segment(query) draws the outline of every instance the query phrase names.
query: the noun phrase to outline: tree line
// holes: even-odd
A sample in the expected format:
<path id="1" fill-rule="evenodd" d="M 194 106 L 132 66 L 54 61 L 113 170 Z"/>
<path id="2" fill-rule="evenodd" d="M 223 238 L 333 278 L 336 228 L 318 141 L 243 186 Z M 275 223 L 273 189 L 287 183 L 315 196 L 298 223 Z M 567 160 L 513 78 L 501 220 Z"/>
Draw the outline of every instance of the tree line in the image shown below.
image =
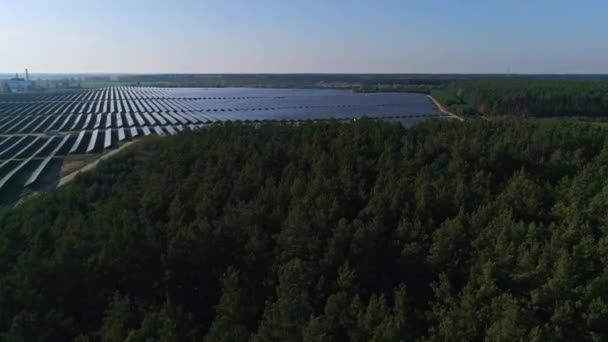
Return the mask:
<path id="1" fill-rule="evenodd" d="M 602 340 L 608 338 L 608 233 L 608 127 L 567 121 L 528 122 L 523 120 L 450 122 L 433 119 L 409 129 L 394 124 L 362 120 L 347 125 L 335 122 L 303 124 L 299 126 L 265 125 L 258 126 L 228 125 L 162 139 L 148 138 L 54 193 L 38 196 L 13 209 L 0 210 L 0 339 L 10 341 L 196 341 L 312 341 L 573 340 Z"/>
<path id="2" fill-rule="evenodd" d="M 445 105 L 457 114 L 468 115 L 502 116 L 506 115 L 526 117 L 562 117 L 567 116 L 590 117 L 599 118 L 608 116 L 608 81 L 603 80 L 589 81 L 571 80 L 567 81 L 557 80 L 530 80 L 517 79 L 513 80 L 463 80 L 451 82 L 445 87 L 433 92 L 434 96 Z"/>

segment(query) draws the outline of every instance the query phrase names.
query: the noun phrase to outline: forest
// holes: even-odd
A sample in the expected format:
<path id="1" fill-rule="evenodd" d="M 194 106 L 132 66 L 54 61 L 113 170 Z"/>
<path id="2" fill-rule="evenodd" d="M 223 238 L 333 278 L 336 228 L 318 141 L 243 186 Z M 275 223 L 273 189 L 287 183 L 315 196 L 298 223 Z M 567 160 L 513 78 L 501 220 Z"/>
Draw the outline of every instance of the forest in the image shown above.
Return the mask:
<path id="1" fill-rule="evenodd" d="M 432 95 L 457 115 L 472 116 L 510 116 L 533 117 L 582 117 L 605 118 L 608 111 L 608 80 L 573 80 L 566 82 L 555 80 L 514 79 L 510 80 L 459 80 L 450 82 L 440 89 L 434 90 Z"/>
<path id="2" fill-rule="evenodd" d="M 608 339 L 608 155 L 608 126 L 571 121 L 477 120 L 458 122 L 431 120 L 408 129 L 398 125 L 364 119 L 350 124 L 331 122 L 285 125 L 226 125 L 167 138 L 147 138 L 56 192 L 39 196 L 0 213 L 0 341 L 506 341 L 598 341 Z"/>

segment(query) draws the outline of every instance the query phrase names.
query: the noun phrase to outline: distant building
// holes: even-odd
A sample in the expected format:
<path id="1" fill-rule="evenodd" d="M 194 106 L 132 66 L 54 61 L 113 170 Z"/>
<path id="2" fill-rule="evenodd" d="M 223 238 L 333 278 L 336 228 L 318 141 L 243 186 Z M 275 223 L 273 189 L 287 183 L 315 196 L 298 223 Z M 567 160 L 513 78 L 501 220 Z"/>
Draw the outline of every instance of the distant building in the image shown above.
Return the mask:
<path id="1" fill-rule="evenodd" d="M 17 74 L 15 74 L 15 77 L 7 81 L 7 84 L 11 91 L 12 92 L 22 92 L 27 91 L 29 84 L 29 74 L 27 68 L 26 71 L 26 79 L 22 78 Z"/>

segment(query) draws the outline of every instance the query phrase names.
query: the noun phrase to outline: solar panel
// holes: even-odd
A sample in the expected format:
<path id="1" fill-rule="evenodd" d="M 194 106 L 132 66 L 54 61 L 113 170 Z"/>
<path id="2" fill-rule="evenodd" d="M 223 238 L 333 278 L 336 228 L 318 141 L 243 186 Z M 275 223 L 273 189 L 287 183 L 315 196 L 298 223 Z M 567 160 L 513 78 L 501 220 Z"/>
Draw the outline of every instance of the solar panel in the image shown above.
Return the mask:
<path id="1" fill-rule="evenodd" d="M 29 106 L 25 107 L 21 107 L 20 110 L 22 114 L 49 114 L 51 113 L 51 109 L 57 105 L 56 103 L 52 102 L 41 102 L 43 103 L 39 103 Z"/>
<path id="2" fill-rule="evenodd" d="M 149 102 L 144 100 L 142 101 L 141 101 L 146 110 L 146 111 L 150 113 L 154 111 L 148 103 Z"/>
<path id="3" fill-rule="evenodd" d="M 226 121 L 220 116 L 212 115 L 208 113 L 202 114 L 203 113 L 194 112 L 190 114 L 195 117 L 199 118 L 199 121 L 205 123 L 205 122 L 209 122 Z"/>
<path id="4" fill-rule="evenodd" d="M 92 119 L 92 114 L 87 114 L 87 116 L 85 120 L 85 122 L 82 128 L 83 129 L 87 129 L 89 127 L 91 119 Z"/>
<path id="5" fill-rule="evenodd" d="M 48 126 L 46 130 L 51 130 L 54 125 L 58 122 L 61 117 L 60 115 L 56 115 L 56 117 Z"/>
<path id="6" fill-rule="evenodd" d="M 75 152 L 79 147 L 83 139 L 86 132 L 87 131 L 81 131 L 78 136 L 75 142 L 71 148 L 68 153 L 71 154 Z"/>
<path id="7" fill-rule="evenodd" d="M 37 156 L 52 142 L 55 138 L 56 137 L 52 137 L 48 139 L 47 139 L 43 145 L 33 154 L 32 154 L 30 158 L 36 157 Z M 38 139 L 40 139 L 39 137 Z"/>
<path id="8" fill-rule="evenodd" d="M 101 115 L 95 115 L 95 122 L 93 128 L 96 129 L 100 127 L 101 121 Z"/>
<path id="9" fill-rule="evenodd" d="M 64 110 L 60 113 L 63 114 L 68 114 L 70 113 L 72 108 L 74 107 L 74 103 L 68 103 L 64 108 Z"/>
<path id="10" fill-rule="evenodd" d="M 5 138 L 5 137 L 0 138 L 0 151 L 3 151 L 5 146 L 8 146 L 9 142 L 15 138 L 14 136 L 9 136 Z"/>
<path id="11" fill-rule="evenodd" d="M 189 121 L 178 113 L 167 113 L 168 116 L 171 116 L 176 119 L 179 123 L 183 124 L 187 124 L 188 122 Z"/>
<path id="12" fill-rule="evenodd" d="M 89 102 L 88 105 L 86 112 L 88 114 L 89 114 L 93 113 L 93 109 L 94 109 L 95 102 Z"/>
<path id="13" fill-rule="evenodd" d="M 70 115 L 64 115 L 65 118 L 57 129 L 58 131 L 62 131 L 69 121 L 71 117 Z"/>
<path id="14" fill-rule="evenodd" d="M 139 113 L 134 113 L 135 118 L 140 126 L 145 126 L 146 124 L 142 117 L 141 117 Z"/>
<path id="15" fill-rule="evenodd" d="M 125 132 L 123 127 L 120 127 L 118 130 L 118 140 L 119 142 L 124 140 L 125 138 Z"/>
<path id="16" fill-rule="evenodd" d="M 151 126 L 156 125 L 156 123 L 152 117 L 147 113 L 142 113 L 142 115 Z"/>
<path id="17" fill-rule="evenodd" d="M 0 153 L 0 158 L 1 160 L 4 156 L 6 154 L 13 148 L 20 144 L 21 142 L 27 138 L 29 137 L 27 136 L 21 136 L 19 139 L 6 148 L 3 149 Z"/>
<path id="18" fill-rule="evenodd" d="M 162 110 L 161 111 L 169 112 L 171 111 L 166 105 L 165 101 L 159 101 L 158 104 L 159 108 L 160 106 Z"/>
<path id="19" fill-rule="evenodd" d="M 70 136 L 66 135 L 56 148 L 52 151 L 50 155 L 43 160 L 43 161 L 33 173 L 23 186 L 28 186 L 34 183 L 42 172 L 46 167 L 51 160 L 63 146 L 66 143 Z"/>
<path id="20" fill-rule="evenodd" d="M 11 179 L 14 174 L 15 174 L 22 168 L 31 160 L 29 159 L 27 159 L 24 161 L 15 168 L 12 170 L 1 179 L 0 180 L 0 189 Z"/>
<path id="21" fill-rule="evenodd" d="M 19 129 L 16 133 L 21 133 L 33 126 L 38 122 L 48 120 L 48 117 L 40 116 L 29 116 L 25 118 L 32 118 L 26 124 Z M 10 131 L 17 127 L 17 125 L 16 125 L 12 128 L 8 130 Z"/>
<path id="22" fill-rule="evenodd" d="M 165 107 L 169 109 L 168 112 L 172 111 L 174 112 L 178 110 L 171 100 L 167 99 L 169 100 L 165 100 L 164 103 Z"/>
<path id="23" fill-rule="evenodd" d="M 129 99 L 128 101 L 127 99 L 127 101 L 129 105 L 129 112 L 138 112 L 138 111 L 133 101 Z"/>
<path id="24" fill-rule="evenodd" d="M 104 148 L 108 148 L 112 146 L 112 133 L 110 129 L 108 129 L 105 131 Z"/>
<path id="25" fill-rule="evenodd" d="M 159 112 L 162 111 L 156 104 L 154 100 L 150 100 L 149 102 L 151 107 L 152 107 L 153 111 Z"/>
<path id="26" fill-rule="evenodd" d="M 98 133 L 98 129 L 95 129 L 92 134 L 86 152 L 89 153 L 95 149 Z"/>
<path id="27" fill-rule="evenodd" d="M 143 113 L 147 112 L 146 111 L 142 105 L 141 104 L 139 100 L 134 100 L 133 103 L 135 103 L 137 108 L 139 112 Z"/>
<path id="28" fill-rule="evenodd" d="M 164 131 L 162 130 L 160 126 L 153 126 L 153 130 L 160 136 L 164 136 L 166 135 Z"/>
<path id="29" fill-rule="evenodd" d="M 130 114 L 125 114 L 125 115 L 127 122 L 127 126 L 130 127 L 134 125 L 134 122 Z"/>
<path id="30" fill-rule="evenodd" d="M 130 129 L 130 133 L 132 138 L 138 136 L 138 132 L 136 127 L 131 127 Z"/>
<path id="31" fill-rule="evenodd" d="M 167 122 L 160 114 L 156 113 L 152 113 L 149 115 L 153 116 L 156 121 L 160 123 L 160 125 L 166 125 L 167 123 Z"/>
<path id="32" fill-rule="evenodd" d="M 45 144 L 44 144 L 30 157 L 26 159 L 3 178 L 0 181 L 0 188 L 2 188 L 12 177 L 15 174 L 28 163 L 38 154 L 46 148 L 46 146 L 53 140 L 52 138 L 47 140 Z M 37 138 L 34 142 L 38 140 L 40 138 Z"/>
<path id="33" fill-rule="evenodd" d="M 73 123 L 69 129 L 69 131 L 73 131 L 77 126 L 82 117 L 82 114 L 78 114 L 76 117 L 76 118 Z"/>
<path id="34" fill-rule="evenodd" d="M 10 119 L 3 123 L 0 127 L 0 132 L 6 127 L 12 123 L 13 123 L 19 119 L 19 117 L 15 117 L 11 119 Z"/>
<path id="35" fill-rule="evenodd" d="M 176 132 L 175 129 L 171 126 L 166 126 L 163 128 L 168 131 L 170 135 L 175 135 L 177 134 L 177 130 Z"/>
<path id="36" fill-rule="evenodd" d="M 24 147 L 15 154 L 10 158 L 6 160 L 1 164 L 0 163 L 0 168 L 12 160 L 19 157 L 21 155 L 33 145 L 38 142 L 39 139 L 40 141 L 40 137 L 36 137 Z"/>
<path id="37" fill-rule="evenodd" d="M 62 102 L 61 106 L 58 108 L 57 113 L 58 115 L 62 114 L 66 114 L 69 109 L 71 105 L 71 104 L 63 102 Z"/>
<path id="38" fill-rule="evenodd" d="M 21 105 L 15 112 L 15 114 L 23 115 L 24 114 L 29 114 L 27 113 L 29 109 L 35 106 L 35 104 L 23 104 L 25 105 Z"/>
<path id="39" fill-rule="evenodd" d="M 66 104 L 63 102 L 57 102 L 56 106 L 53 107 L 52 110 L 49 111 L 45 113 L 40 113 L 43 114 L 53 114 L 53 115 L 57 114 L 61 114 L 65 109 Z"/>
<path id="40" fill-rule="evenodd" d="M 174 113 L 161 113 L 157 115 L 159 115 L 165 119 L 165 124 L 167 121 L 174 125 L 178 123 L 176 119 L 171 115 L 169 115 Z"/>
<path id="41" fill-rule="evenodd" d="M 12 131 L 17 127 L 23 122 L 29 118 L 32 118 L 29 116 L 24 116 L 18 121 L 7 129 L 6 132 L 8 132 Z"/>
<path id="42" fill-rule="evenodd" d="M 181 115 L 181 116 L 187 118 L 189 122 L 194 123 L 202 122 L 200 121 L 202 120 L 198 118 L 193 116 L 194 113 L 190 113 L 183 112 L 179 113 L 176 114 Z"/>
<path id="43" fill-rule="evenodd" d="M 127 104 L 126 100 L 123 99 L 122 102 L 123 112 L 125 112 L 132 113 L 133 111 Z"/>

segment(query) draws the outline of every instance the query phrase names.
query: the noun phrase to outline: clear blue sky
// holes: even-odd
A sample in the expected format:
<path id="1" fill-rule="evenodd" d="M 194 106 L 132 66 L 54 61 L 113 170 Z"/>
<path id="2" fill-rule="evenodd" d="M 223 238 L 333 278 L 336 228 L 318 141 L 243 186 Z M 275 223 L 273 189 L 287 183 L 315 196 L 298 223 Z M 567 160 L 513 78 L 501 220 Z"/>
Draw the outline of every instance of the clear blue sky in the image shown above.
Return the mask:
<path id="1" fill-rule="evenodd" d="M 43 0 L 7 1 L 0 6 L 0 72 L 20 71 L 27 67 L 36 72 L 221 73 L 297 72 L 410 73 L 503 73 L 510 69 L 514 73 L 608 73 L 608 0 L 484 0 L 172 0 Z"/>

